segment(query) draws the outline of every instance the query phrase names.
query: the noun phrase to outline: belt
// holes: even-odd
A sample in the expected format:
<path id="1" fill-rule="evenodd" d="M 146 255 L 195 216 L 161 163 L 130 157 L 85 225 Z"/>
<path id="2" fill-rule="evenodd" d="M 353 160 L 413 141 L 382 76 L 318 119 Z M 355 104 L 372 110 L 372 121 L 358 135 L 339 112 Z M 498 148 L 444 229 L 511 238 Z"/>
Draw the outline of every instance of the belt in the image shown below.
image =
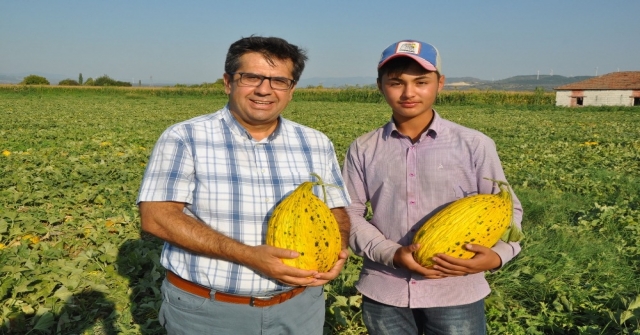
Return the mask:
<path id="1" fill-rule="evenodd" d="M 249 305 L 255 307 L 267 307 L 282 303 L 298 295 L 304 291 L 306 287 L 298 287 L 286 292 L 284 292 L 268 298 L 259 298 L 255 297 L 234 295 L 222 292 L 214 291 L 208 288 L 184 279 L 170 271 L 167 271 L 166 277 L 169 282 L 180 289 L 195 295 L 209 299 L 213 297 L 217 301 L 229 303 Z"/>

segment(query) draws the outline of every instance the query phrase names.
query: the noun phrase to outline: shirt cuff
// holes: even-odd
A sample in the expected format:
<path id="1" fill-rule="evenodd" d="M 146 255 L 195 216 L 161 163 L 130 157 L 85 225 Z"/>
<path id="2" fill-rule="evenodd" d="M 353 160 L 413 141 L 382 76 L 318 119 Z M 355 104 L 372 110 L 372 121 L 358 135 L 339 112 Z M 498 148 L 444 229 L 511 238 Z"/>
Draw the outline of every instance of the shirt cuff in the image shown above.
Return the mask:
<path id="1" fill-rule="evenodd" d="M 511 242 L 512 243 L 507 243 L 501 240 L 499 240 L 491 249 L 497 253 L 501 260 L 501 266 L 491 271 L 495 271 L 501 269 L 507 263 L 516 255 L 517 255 L 520 249 L 519 243 Z"/>
<path id="2" fill-rule="evenodd" d="M 391 268 L 396 268 L 394 265 L 394 256 L 397 249 L 403 247 L 397 243 L 390 240 L 385 240 L 376 246 L 374 254 L 375 254 L 375 261 Z"/>

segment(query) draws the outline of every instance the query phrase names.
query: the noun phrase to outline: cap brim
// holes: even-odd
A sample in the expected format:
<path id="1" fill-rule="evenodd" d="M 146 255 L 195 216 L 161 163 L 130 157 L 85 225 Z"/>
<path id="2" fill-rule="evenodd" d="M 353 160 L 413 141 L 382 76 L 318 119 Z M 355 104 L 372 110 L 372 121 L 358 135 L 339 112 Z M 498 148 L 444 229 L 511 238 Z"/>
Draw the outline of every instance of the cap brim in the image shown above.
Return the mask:
<path id="1" fill-rule="evenodd" d="M 378 68 L 378 69 L 388 62 L 389 61 L 396 58 L 402 57 L 406 57 L 410 58 L 414 60 L 424 68 L 429 71 L 438 71 L 438 69 L 431 63 L 420 57 L 419 56 L 407 53 L 397 53 L 395 54 L 390 56 L 383 61 L 379 63 Z"/>

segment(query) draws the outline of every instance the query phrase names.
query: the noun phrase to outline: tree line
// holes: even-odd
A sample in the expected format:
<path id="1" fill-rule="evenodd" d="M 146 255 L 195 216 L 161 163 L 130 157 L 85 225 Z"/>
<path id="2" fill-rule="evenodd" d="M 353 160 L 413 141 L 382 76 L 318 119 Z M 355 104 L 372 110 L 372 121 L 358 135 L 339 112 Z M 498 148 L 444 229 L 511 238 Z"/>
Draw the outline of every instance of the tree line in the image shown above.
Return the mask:
<path id="1" fill-rule="evenodd" d="M 133 85 L 129 82 L 118 81 L 111 78 L 106 74 L 102 76 L 95 79 L 89 77 L 85 82 L 83 79 L 82 73 L 80 73 L 77 81 L 73 79 L 65 79 L 60 81 L 57 85 L 72 86 L 116 86 L 129 87 Z M 36 75 L 30 75 L 23 78 L 23 81 L 19 84 L 28 85 L 50 85 L 50 82 L 44 77 Z"/>

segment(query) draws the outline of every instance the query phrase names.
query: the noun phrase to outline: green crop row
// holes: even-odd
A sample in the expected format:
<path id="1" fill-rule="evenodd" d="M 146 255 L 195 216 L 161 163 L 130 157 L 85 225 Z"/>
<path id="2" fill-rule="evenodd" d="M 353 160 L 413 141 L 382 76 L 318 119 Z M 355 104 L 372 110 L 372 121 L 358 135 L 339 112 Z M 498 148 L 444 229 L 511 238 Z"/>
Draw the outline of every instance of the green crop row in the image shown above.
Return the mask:
<path id="1" fill-rule="evenodd" d="M 148 157 L 160 133 L 170 124 L 220 109 L 227 100 L 223 94 L 156 94 L 152 90 L 19 87 L 0 88 L 0 302 L 0 334 L 162 334 L 157 315 L 160 304 L 159 288 L 165 272 L 158 262 L 162 241 L 141 233 L 135 199 Z M 640 334 L 640 140 L 637 129 L 640 113 L 635 108 L 568 108 L 490 104 L 476 105 L 437 104 L 436 110 L 447 119 L 482 131 L 495 140 L 508 179 L 524 206 L 523 229 L 526 235 L 521 254 L 500 271 L 486 274 L 493 290 L 486 303 L 489 334 Z M 385 103 L 304 100 L 299 94 L 284 112 L 285 117 L 325 132 L 333 140 L 340 162 L 347 148 L 356 137 L 384 124 L 392 117 Z M 365 334 L 360 311 L 361 298 L 354 286 L 363 260 L 353 255 L 339 278 L 326 285 L 326 334 Z"/>
<path id="2" fill-rule="evenodd" d="M 6 85 L 0 87 L 0 91 L 27 94 L 87 94 L 92 95 L 97 93 L 110 95 L 120 94 L 133 99 L 148 96 L 173 97 L 185 96 L 192 97 L 200 97 L 204 96 L 215 98 L 226 96 L 223 88 L 215 87 L 107 87 L 81 86 L 43 86 L 21 85 Z M 538 90 L 533 92 L 471 91 L 449 91 L 445 89 L 437 98 L 437 103 L 441 105 L 506 105 L 529 106 L 553 106 L 555 102 L 555 94 Z M 347 102 L 374 103 L 384 103 L 384 98 L 377 89 L 365 87 L 361 88 L 298 88 L 295 92 L 295 100 L 302 101 Z"/>

